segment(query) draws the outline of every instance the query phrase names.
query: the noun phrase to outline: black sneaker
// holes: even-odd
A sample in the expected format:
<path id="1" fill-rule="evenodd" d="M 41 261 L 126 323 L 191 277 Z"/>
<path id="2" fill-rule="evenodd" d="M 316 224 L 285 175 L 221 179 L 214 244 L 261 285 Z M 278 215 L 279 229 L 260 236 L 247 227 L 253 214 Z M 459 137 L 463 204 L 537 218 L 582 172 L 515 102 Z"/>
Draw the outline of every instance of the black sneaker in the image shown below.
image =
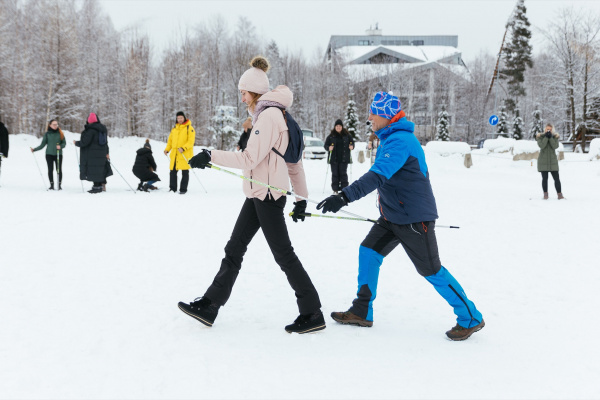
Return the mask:
<path id="1" fill-rule="evenodd" d="M 210 328 L 213 324 L 217 316 L 219 306 L 212 304 L 211 300 L 207 298 L 203 297 L 201 298 L 197 298 L 189 304 L 181 302 L 178 303 L 178 307 L 185 313 L 199 321 Z"/>
<path id="2" fill-rule="evenodd" d="M 285 327 L 285 330 L 289 333 L 296 333 L 301 334 L 319 331 L 325 329 L 326 326 L 322 312 L 320 310 L 316 312 L 311 314 L 302 314 L 298 316 L 294 323 Z"/>
<path id="3" fill-rule="evenodd" d="M 54 183 L 52 182 L 50 182 L 50 186 L 48 190 L 54 190 Z"/>
<path id="4" fill-rule="evenodd" d="M 102 186 L 93 186 L 91 190 L 88 191 L 88 193 L 94 194 L 103 192 L 102 191 Z"/>

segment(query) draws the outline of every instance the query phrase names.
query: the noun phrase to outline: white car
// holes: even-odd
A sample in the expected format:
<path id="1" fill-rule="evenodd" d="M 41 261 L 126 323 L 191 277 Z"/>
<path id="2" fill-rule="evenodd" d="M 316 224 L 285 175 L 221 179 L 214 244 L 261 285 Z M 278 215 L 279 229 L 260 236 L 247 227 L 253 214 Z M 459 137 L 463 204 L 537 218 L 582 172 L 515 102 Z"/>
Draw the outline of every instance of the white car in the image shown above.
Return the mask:
<path id="1" fill-rule="evenodd" d="M 317 138 L 305 136 L 304 141 L 305 147 L 303 153 L 303 159 L 322 159 L 326 158 L 327 154 L 326 150 L 324 148 L 324 142 Z"/>

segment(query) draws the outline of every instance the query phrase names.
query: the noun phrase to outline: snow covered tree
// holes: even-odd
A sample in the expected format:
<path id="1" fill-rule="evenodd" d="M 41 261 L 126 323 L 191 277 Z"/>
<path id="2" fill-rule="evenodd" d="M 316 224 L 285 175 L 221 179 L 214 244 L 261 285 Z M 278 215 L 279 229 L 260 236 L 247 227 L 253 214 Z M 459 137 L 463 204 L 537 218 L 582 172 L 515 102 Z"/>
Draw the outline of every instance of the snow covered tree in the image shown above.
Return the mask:
<path id="1" fill-rule="evenodd" d="M 355 141 L 359 140 L 358 129 L 359 122 L 357 113 L 356 112 L 356 104 L 353 98 L 353 93 L 350 93 L 350 97 L 347 103 L 346 112 L 344 122 L 345 127 L 349 133 Z"/>
<path id="2" fill-rule="evenodd" d="M 539 109 L 539 105 L 536 105 L 536 109 L 532 112 L 533 120 L 531 124 L 530 134 L 532 138 L 536 138 L 534 137 L 539 133 L 543 131 L 542 123 L 542 113 Z"/>
<path id="3" fill-rule="evenodd" d="M 211 142 L 218 150 L 227 150 L 232 149 L 242 133 L 234 128 L 239 122 L 239 118 L 235 117 L 236 111 L 236 107 L 220 105 L 216 107 L 216 113 L 211 119 L 211 126 L 208 127 L 208 130 L 213 133 Z"/>
<path id="4" fill-rule="evenodd" d="M 519 115 L 519 109 L 515 109 L 515 115 L 513 119 L 513 128 L 512 137 L 517 140 L 521 140 L 523 137 L 523 129 L 522 131 L 523 120 Z"/>
<path id="5" fill-rule="evenodd" d="M 449 136 L 449 115 L 444 105 L 443 105 L 441 110 L 438 114 L 438 122 L 436 128 L 437 131 L 436 136 L 436 141 L 449 141 L 450 137 Z"/>
<path id="6" fill-rule="evenodd" d="M 524 4 L 524 0 L 518 0 L 514 11 L 511 18 L 507 24 L 507 28 L 511 30 L 511 41 L 503 48 L 504 62 L 504 67 L 500 73 L 500 79 L 508 79 L 508 93 L 510 97 L 506 102 L 507 107 L 511 112 L 515 109 L 519 98 L 525 96 L 526 92 L 524 84 L 524 73 L 527 67 L 532 68 L 533 64 L 532 59 L 532 48 L 529 42 L 531 38 L 530 24 L 526 15 L 526 8 Z"/>
<path id="7" fill-rule="evenodd" d="M 500 108 L 499 123 L 498 121 L 497 128 L 497 132 L 499 136 L 508 137 L 508 125 L 507 118 L 508 120 L 508 115 L 506 112 L 506 106 L 504 101 L 502 105 Z"/>

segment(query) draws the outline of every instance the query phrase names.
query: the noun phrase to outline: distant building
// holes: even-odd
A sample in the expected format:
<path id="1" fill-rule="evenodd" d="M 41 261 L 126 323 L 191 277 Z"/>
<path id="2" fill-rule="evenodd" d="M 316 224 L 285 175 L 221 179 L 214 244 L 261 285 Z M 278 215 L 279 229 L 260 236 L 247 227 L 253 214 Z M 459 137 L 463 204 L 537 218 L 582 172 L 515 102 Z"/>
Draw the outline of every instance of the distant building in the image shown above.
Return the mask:
<path id="1" fill-rule="evenodd" d="M 417 135 L 424 141 L 431 140 L 434 134 L 437 115 L 444 104 L 450 116 L 450 125 L 454 123 L 456 93 L 455 89 L 456 79 L 469 79 L 467 69 L 462 59 L 462 54 L 458 47 L 458 35 L 432 36 L 412 36 L 384 35 L 377 25 L 376 28 L 367 30 L 364 35 L 331 35 L 324 59 L 331 64 L 331 69 L 343 69 L 353 83 L 374 90 L 391 90 L 402 99 L 403 107 L 410 119 L 418 125 L 422 125 Z M 456 133 L 456 129 L 451 129 L 451 137 Z"/>

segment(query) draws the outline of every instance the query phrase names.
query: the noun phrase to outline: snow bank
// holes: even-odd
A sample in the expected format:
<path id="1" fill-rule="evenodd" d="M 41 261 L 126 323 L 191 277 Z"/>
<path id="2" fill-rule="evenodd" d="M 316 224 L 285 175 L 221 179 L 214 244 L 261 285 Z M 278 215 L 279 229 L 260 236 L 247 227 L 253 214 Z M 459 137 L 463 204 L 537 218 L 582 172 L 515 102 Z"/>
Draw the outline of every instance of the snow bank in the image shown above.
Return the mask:
<path id="1" fill-rule="evenodd" d="M 495 139 L 487 139 L 484 143 L 483 148 L 488 150 L 488 152 L 500 153 L 509 152 L 514 146 L 516 140 L 511 138 L 499 137 Z"/>
<path id="2" fill-rule="evenodd" d="M 516 155 L 524 153 L 534 153 L 539 152 L 539 147 L 536 140 L 520 140 L 519 141 L 515 141 L 513 148 L 513 154 Z"/>
<path id="3" fill-rule="evenodd" d="M 596 160 L 600 159 L 600 138 L 594 138 L 590 143 L 590 147 L 589 152 L 590 160 Z"/>
<path id="4" fill-rule="evenodd" d="M 470 168 L 472 165 L 471 148 L 467 143 L 463 142 L 432 141 L 429 141 L 425 147 L 425 152 L 432 154 L 437 154 L 446 157 L 452 155 L 459 155 L 464 157 L 464 163 L 465 167 Z"/>

